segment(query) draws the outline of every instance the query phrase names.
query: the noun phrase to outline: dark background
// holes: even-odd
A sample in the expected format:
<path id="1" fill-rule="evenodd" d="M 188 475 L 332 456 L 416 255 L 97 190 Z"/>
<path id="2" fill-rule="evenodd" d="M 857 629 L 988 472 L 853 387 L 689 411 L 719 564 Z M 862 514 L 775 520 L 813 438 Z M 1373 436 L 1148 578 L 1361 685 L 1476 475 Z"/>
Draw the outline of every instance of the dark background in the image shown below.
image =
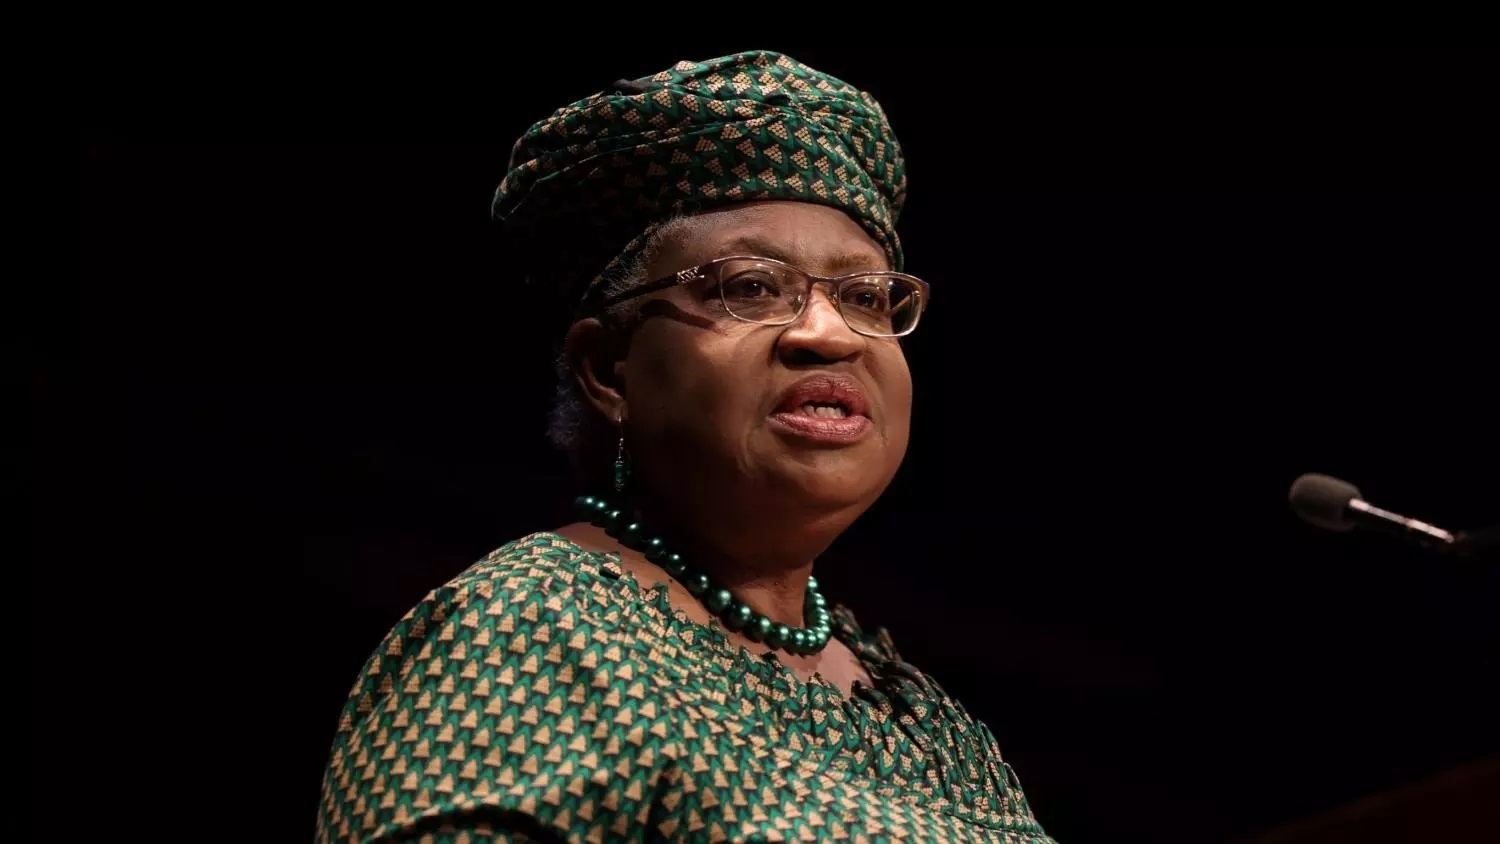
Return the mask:
<path id="1" fill-rule="evenodd" d="M 1489 55 L 1403 51 L 977 51 L 921 56 L 784 44 L 776 48 L 874 92 L 908 152 L 911 195 L 902 229 L 911 271 L 933 283 L 933 308 L 908 347 L 918 389 L 912 447 L 893 489 L 819 566 L 829 594 L 857 609 L 992 727 L 1046 828 L 1063 841 L 1231 841 L 1497 754 L 1498 568 L 1454 564 L 1371 536 L 1323 534 L 1296 521 L 1284 503 L 1288 484 L 1305 470 L 1345 476 L 1377 504 L 1456 529 L 1498 523 L 1493 291 L 1497 225 L 1490 130 L 1480 80 L 1497 78 Z M 746 47 L 746 43 L 586 54 L 494 69 L 445 107 L 409 91 L 399 101 L 434 123 L 342 126 L 314 88 L 297 100 L 253 99 L 265 118 L 213 132 L 111 114 L 81 138 L 80 284 L 58 289 L 56 330 L 27 332 L 37 448 L 26 455 L 35 494 L 33 600 L 43 761 L 75 787 L 44 794 L 46 807 L 141 819 L 181 834 L 208 820 L 234 833 L 295 840 L 311 833 L 323 764 L 343 697 L 367 653 L 406 608 L 492 547 L 565 521 L 569 488 L 562 460 L 544 445 L 552 344 L 486 215 L 513 140 L 532 121 L 613 81 Z M 443 108 L 483 110 L 494 126 L 454 133 L 480 142 L 437 146 Z"/>

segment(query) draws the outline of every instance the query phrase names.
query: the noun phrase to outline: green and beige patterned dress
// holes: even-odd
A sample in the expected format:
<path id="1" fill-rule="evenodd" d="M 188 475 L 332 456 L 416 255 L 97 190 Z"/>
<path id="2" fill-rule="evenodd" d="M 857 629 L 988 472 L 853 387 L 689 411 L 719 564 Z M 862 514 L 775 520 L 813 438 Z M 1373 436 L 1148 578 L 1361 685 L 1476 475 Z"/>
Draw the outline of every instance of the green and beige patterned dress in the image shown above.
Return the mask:
<path id="1" fill-rule="evenodd" d="M 643 588 L 619 566 L 617 555 L 585 550 L 552 533 L 537 533 L 501 547 L 423 600 L 398 623 L 366 663 L 339 720 L 317 818 L 318 841 L 954 841 L 1048 842 L 991 733 L 921 672 L 901 660 L 884 632 L 867 637 L 842 607 L 833 612 L 836 635 L 864 661 L 875 688 L 857 686 L 850 699 L 820 677 L 804 684 L 772 656 L 757 657 L 727 641 L 718 625 L 701 626 L 669 607 L 664 587 Z"/>

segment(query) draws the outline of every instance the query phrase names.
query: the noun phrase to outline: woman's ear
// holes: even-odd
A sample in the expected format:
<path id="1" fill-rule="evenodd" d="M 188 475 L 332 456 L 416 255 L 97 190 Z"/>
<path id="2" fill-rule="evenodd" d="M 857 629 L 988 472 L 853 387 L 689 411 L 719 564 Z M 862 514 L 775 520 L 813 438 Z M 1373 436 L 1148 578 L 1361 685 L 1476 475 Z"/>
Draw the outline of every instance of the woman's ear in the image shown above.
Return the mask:
<path id="1" fill-rule="evenodd" d="M 612 333 L 596 317 L 577 321 L 570 327 L 564 342 L 564 357 L 583 398 L 606 419 L 614 420 L 626 417 L 621 350 Z"/>

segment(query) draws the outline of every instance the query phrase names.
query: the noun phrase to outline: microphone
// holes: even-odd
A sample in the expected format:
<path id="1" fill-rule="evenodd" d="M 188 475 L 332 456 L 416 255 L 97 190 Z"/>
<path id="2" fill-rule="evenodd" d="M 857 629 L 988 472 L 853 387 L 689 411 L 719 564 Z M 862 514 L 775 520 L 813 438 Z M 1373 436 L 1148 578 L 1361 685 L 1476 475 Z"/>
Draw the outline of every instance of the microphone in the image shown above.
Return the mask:
<path id="1" fill-rule="evenodd" d="M 1466 553 L 1475 549 L 1464 537 L 1422 521 L 1379 508 L 1364 500 L 1358 488 L 1344 480 L 1317 473 L 1309 473 L 1301 476 L 1292 484 L 1289 495 L 1290 507 L 1303 520 L 1317 527 L 1336 532 L 1348 532 L 1357 527 L 1401 536 L 1431 550 Z"/>

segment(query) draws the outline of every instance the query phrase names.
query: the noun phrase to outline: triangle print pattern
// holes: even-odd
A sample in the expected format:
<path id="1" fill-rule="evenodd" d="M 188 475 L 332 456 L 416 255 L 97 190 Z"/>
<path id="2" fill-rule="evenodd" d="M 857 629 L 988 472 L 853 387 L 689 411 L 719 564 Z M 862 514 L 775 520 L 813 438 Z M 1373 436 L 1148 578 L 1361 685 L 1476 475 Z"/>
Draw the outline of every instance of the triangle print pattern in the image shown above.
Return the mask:
<path id="1" fill-rule="evenodd" d="M 991 733 L 915 668 L 901 661 L 884 632 L 867 638 L 844 608 L 835 611 L 836 634 L 861 656 L 876 684 L 847 698 L 820 678 L 804 684 L 772 657 L 756 657 L 727 641 L 720 627 L 697 625 L 670 608 L 662 588 L 644 589 L 620 568 L 616 555 L 586 551 L 554 534 L 539 532 L 498 549 L 412 608 L 370 657 L 342 712 L 325 777 L 317 821 L 317 841 L 533 841 L 933 841 L 1048 842 Z"/>

